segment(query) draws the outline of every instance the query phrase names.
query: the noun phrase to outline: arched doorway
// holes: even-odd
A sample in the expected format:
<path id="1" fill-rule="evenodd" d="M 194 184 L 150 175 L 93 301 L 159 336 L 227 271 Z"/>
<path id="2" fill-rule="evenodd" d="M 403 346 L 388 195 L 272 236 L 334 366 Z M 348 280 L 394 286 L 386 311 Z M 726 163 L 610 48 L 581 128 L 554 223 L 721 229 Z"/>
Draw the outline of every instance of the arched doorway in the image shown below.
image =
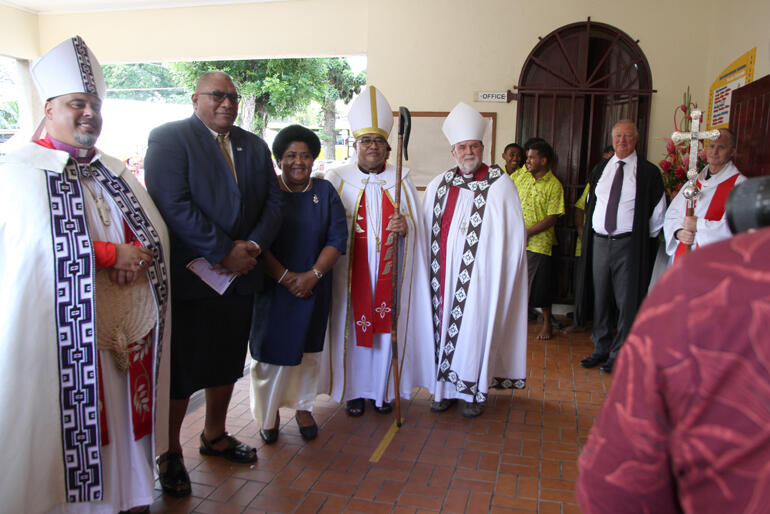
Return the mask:
<path id="1" fill-rule="evenodd" d="M 626 118 L 636 120 L 640 135 L 637 151 L 643 157 L 646 153 L 652 90 L 652 80 L 648 62 L 637 42 L 620 30 L 607 24 L 592 22 L 590 18 L 585 22 L 575 23 L 558 28 L 539 41 L 524 63 L 518 84 L 517 137 L 522 143 L 534 136 L 545 138 L 553 147 L 557 158 L 553 171 L 564 185 L 566 213 L 555 227 L 559 244 L 554 250 L 556 279 L 555 302 L 570 304 L 573 300 L 573 272 L 575 261 L 574 253 L 577 234 L 573 222 L 574 203 L 579 198 L 591 168 L 600 160 L 603 147 L 611 143 L 611 127 L 617 120 Z"/>

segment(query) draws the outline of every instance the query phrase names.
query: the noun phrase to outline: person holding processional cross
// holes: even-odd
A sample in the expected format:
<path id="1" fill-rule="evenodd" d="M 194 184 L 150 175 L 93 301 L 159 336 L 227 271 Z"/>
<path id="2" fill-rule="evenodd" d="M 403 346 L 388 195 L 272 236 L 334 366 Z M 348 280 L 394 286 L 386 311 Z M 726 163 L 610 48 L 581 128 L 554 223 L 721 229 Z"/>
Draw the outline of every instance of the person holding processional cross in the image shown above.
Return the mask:
<path id="1" fill-rule="evenodd" d="M 501 168 L 483 164 L 483 138 L 488 124 L 480 113 L 466 104 L 460 102 L 445 120 L 442 129 L 451 146 L 451 153 L 458 165 L 435 177 L 427 187 L 424 204 L 426 226 L 430 235 L 429 248 L 433 317 L 433 345 L 436 358 L 429 390 L 434 396 L 431 411 L 444 412 L 461 398 L 465 401 L 462 413 L 464 417 L 476 417 L 484 411 L 490 389 L 520 389 L 525 387 L 526 369 L 528 283 L 527 279 L 526 232 L 519 196 L 513 182 Z"/>
<path id="2" fill-rule="evenodd" d="M 364 413 L 366 399 L 370 400 L 376 412 L 384 414 L 392 411 L 391 402 L 395 396 L 391 374 L 391 329 L 393 306 L 393 280 L 398 281 L 397 335 L 401 398 L 410 398 L 413 388 L 425 386 L 429 380 L 433 358 L 425 342 L 431 339 L 427 261 L 424 244 L 426 238 L 418 196 L 408 169 L 403 167 L 401 185 L 402 193 L 400 213 L 394 209 L 396 178 L 396 168 L 385 161 L 390 150 L 387 139 L 393 126 L 393 113 L 385 96 L 373 86 L 367 86 L 351 105 L 349 117 L 356 152 L 351 163 L 330 171 L 326 176 L 339 194 L 347 215 L 350 238 L 348 251 L 335 264 L 333 282 L 333 300 L 319 383 L 319 392 L 326 390 L 336 402 L 346 401 L 346 413 L 356 418 Z M 399 245 L 398 270 L 393 267 L 393 243 L 396 236 L 404 239 Z"/>
<path id="3" fill-rule="evenodd" d="M 699 192 L 694 200 L 693 214 L 687 214 L 688 205 L 684 195 L 685 188 L 680 189 L 672 201 L 665 215 L 664 230 L 666 245 L 666 251 L 671 257 L 671 263 L 687 252 L 688 247 L 696 248 L 732 237 L 725 214 L 725 207 L 728 196 L 733 187 L 745 181 L 746 177 L 742 175 L 732 161 L 736 151 L 734 134 L 726 129 L 720 129 L 718 138 L 710 140 L 706 148 L 706 158 L 708 165 L 697 174 L 696 185 Z"/>

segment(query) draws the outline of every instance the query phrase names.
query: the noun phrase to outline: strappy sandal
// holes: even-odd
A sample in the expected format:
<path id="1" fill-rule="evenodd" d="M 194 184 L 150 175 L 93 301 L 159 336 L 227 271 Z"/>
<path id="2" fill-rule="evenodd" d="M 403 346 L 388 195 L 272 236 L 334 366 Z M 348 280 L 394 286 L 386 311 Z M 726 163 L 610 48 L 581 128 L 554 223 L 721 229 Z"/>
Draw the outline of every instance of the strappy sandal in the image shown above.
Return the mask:
<path id="1" fill-rule="evenodd" d="M 159 481 L 164 493 L 174 497 L 185 497 L 191 495 L 191 486 L 189 476 L 184 465 L 182 454 L 175 452 L 167 452 L 156 459 L 159 472 Z M 165 464 L 165 471 L 161 472 L 160 469 Z"/>
<path id="2" fill-rule="evenodd" d="M 377 407 L 375 400 L 370 400 L 371 403 L 376 412 L 380 414 L 388 414 L 392 412 L 393 411 L 393 407 L 391 402 L 383 402 L 383 403 L 381 407 Z"/>
<path id="3" fill-rule="evenodd" d="M 345 409 L 348 416 L 355 417 L 359 417 L 364 414 L 365 406 L 364 400 L 361 398 L 351 400 L 347 401 Z"/>
<path id="4" fill-rule="evenodd" d="M 232 462 L 239 463 L 252 463 L 257 461 L 257 456 L 256 449 L 241 442 L 226 432 L 225 431 L 222 435 L 208 442 L 202 432 L 200 436 L 201 445 L 199 448 L 199 452 L 204 455 L 222 457 Z M 223 450 L 216 450 L 213 446 L 225 439 L 229 445 Z"/>

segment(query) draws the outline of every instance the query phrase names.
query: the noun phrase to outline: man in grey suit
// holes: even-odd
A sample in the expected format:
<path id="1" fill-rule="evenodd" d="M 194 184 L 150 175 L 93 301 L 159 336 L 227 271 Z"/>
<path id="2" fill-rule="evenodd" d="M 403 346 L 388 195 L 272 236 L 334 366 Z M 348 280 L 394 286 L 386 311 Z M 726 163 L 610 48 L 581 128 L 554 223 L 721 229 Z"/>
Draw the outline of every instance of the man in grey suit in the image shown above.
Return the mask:
<path id="1" fill-rule="evenodd" d="M 192 491 L 182 457 L 180 430 L 191 394 L 200 389 L 206 390 L 206 417 L 199 450 L 202 454 L 220 456 L 234 462 L 249 463 L 257 460 L 256 450 L 232 437 L 225 431 L 225 419 L 234 383 L 242 376 L 252 315 L 253 293 L 262 287 L 261 251 L 270 247 L 280 225 L 281 196 L 267 145 L 262 139 L 235 126 L 239 96 L 231 79 L 226 73 L 205 72 L 199 79 L 192 100 L 195 114 L 188 119 L 166 124 L 151 131 L 145 162 L 145 177 L 148 190 L 168 225 L 171 239 L 172 314 L 171 393 L 169 452 L 158 458 L 160 482 L 165 493 L 174 496 L 187 496 Z M 221 295 L 187 267 L 197 259 L 204 266 L 203 274 L 209 271 L 234 278 Z"/>
<path id="2" fill-rule="evenodd" d="M 579 263 L 580 281 L 576 294 L 576 302 L 583 301 L 583 312 L 590 312 L 591 289 L 588 284 L 593 284 L 593 332 L 594 352 L 579 362 L 582 367 L 591 368 L 601 365 L 602 372 L 611 373 L 617 356 L 631 328 L 638 310 L 647 292 L 657 247 L 657 236 L 663 225 L 666 203 L 660 170 L 652 163 L 637 155 L 636 150 L 639 134 L 636 125 L 631 120 L 620 120 L 614 126 L 612 132 L 614 155 L 599 162 L 589 174 L 590 189 L 586 205 L 586 218 L 591 229 L 584 232 L 582 254 L 585 258 Z M 617 312 L 613 336 L 611 315 L 614 305 Z"/>

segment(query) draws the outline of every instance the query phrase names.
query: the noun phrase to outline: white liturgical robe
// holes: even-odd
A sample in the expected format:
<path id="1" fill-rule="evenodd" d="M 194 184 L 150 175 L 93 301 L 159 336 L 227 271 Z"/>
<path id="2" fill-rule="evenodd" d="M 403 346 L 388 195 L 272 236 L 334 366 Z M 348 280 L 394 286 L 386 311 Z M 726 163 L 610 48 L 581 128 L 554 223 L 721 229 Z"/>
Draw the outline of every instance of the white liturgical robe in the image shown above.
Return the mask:
<path id="1" fill-rule="evenodd" d="M 730 160 L 719 173 L 713 175 L 706 179 L 709 167 L 707 165 L 698 175 L 698 181 L 701 191 L 695 203 L 694 215 L 698 218 L 696 228 L 694 247 L 707 245 L 732 237 L 725 214 L 725 203 L 730 190 L 735 186 L 745 181 L 746 177 L 742 175 Z M 674 261 L 680 241 L 675 238 L 676 231 L 682 228 L 685 215 L 687 202 L 680 190 L 672 201 L 666 212 L 664 223 L 665 246 L 666 252 L 671 257 L 670 262 Z"/>
<path id="2" fill-rule="evenodd" d="M 524 388 L 526 377 L 527 318 L 527 267 L 525 253 L 526 233 L 519 197 L 514 184 L 499 167 L 489 167 L 487 176 L 468 180 L 462 178 L 455 168 L 433 179 L 427 189 L 424 202 L 426 227 L 432 236 L 430 252 L 432 303 L 434 310 L 434 351 L 439 356 L 430 388 L 436 400 L 460 398 L 472 403 L 485 403 L 490 388 Z M 450 191 L 455 187 L 459 189 L 450 224 L 444 218 Z"/>
<path id="3" fill-rule="evenodd" d="M 368 174 L 361 171 L 354 162 L 328 172 L 326 176 L 338 192 L 346 211 L 350 239 L 348 252 L 340 257 L 334 268 L 333 287 L 333 301 L 323 353 L 318 390 L 329 394 L 337 402 L 360 398 L 373 399 L 378 407 L 395 397 L 391 372 L 391 337 L 390 333 L 374 334 L 372 348 L 357 345 L 351 288 L 356 228 L 354 224 L 364 192 L 366 196 L 366 220 L 356 220 L 367 225 L 367 248 L 370 285 L 374 295 L 380 260 L 378 239 L 370 235 L 379 234 L 382 223 L 382 196 L 384 191 L 390 200 L 394 201 L 396 171 L 394 166 L 388 164 L 380 174 Z M 414 388 L 427 386 L 433 365 L 433 357 L 426 342 L 431 340 L 431 330 L 426 249 L 427 240 L 416 190 L 409 176 L 409 169 L 403 168 L 402 173 L 400 210 L 407 222 L 407 235 L 399 241 L 399 257 L 396 277 L 398 284 L 398 361 L 400 376 L 400 395 L 405 398 L 411 397 Z"/>

